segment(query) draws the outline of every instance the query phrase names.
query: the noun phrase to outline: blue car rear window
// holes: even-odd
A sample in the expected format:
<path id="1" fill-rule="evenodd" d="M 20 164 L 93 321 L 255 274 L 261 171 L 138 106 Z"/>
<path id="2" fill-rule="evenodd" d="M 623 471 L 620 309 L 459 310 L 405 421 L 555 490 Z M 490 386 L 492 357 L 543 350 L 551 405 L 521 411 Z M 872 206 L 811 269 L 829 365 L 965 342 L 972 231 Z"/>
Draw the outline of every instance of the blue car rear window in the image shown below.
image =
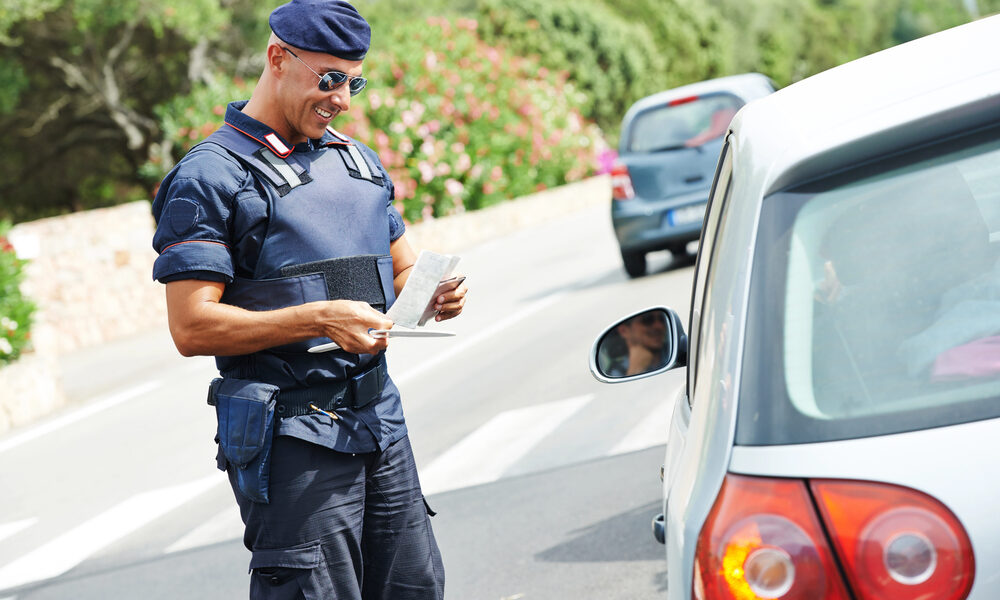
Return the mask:
<path id="1" fill-rule="evenodd" d="M 635 117 L 626 136 L 627 140 L 626 151 L 634 153 L 651 153 L 689 147 L 697 147 L 724 136 L 733 117 L 743 104 L 739 98 L 727 93 L 717 93 L 698 97 L 684 98 L 644 111 Z"/>

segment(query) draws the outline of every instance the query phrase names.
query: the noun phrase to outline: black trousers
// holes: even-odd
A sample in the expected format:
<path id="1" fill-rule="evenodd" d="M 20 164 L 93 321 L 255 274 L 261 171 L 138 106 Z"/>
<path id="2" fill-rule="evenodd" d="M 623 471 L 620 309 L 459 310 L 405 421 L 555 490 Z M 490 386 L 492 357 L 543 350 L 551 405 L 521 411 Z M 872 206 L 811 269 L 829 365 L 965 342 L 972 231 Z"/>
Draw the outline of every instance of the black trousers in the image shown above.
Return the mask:
<path id="1" fill-rule="evenodd" d="M 444 584 L 443 564 L 429 521 L 430 510 L 422 496 L 410 445 L 407 436 L 382 451 L 355 455 L 340 453 L 294 438 L 281 436 L 273 439 L 269 504 L 253 503 L 238 491 L 232 469 L 228 472 L 245 525 L 244 544 L 252 551 L 250 596 L 252 600 L 442 600 Z"/>

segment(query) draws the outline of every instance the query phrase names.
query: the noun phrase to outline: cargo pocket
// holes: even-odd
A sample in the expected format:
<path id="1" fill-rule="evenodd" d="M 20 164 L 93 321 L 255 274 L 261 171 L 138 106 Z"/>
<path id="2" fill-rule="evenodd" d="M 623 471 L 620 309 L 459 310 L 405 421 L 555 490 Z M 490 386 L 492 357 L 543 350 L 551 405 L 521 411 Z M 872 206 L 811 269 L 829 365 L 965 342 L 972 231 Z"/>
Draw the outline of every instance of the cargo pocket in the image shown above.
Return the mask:
<path id="1" fill-rule="evenodd" d="M 260 503 L 267 503 L 270 459 L 273 435 L 274 413 L 278 387 L 260 382 L 228 378 L 214 380 L 211 388 L 218 419 L 217 437 L 226 462 L 234 468 L 239 489 L 250 500 Z"/>
<path id="2" fill-rule="evenodd" d="M 307 600 L 329 600 L 335 597 L 333 586 L 320 543 L 314 542 L 308 544 L 286 548 L 253 550 L 250 565 L 252 576 L 250 597 L 264 597 L 270 600 L 299 600 L 303 597 Z"/>

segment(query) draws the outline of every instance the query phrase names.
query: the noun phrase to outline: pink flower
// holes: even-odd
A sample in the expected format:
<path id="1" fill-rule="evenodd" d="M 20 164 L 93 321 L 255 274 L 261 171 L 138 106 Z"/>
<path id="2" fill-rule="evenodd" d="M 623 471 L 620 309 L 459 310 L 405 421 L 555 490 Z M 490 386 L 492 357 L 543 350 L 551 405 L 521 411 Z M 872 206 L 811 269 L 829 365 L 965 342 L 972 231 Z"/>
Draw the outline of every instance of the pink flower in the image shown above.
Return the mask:
<path id="1" fill-rule="evenodd" d="M 464 192 L 464 185 L 460 182 L 452 178 L 450 178 L 445 181 L 445 189 L 448 194 L 452 196 L 458 196 Z"/>
<path id="2" fill-rule="evenodd" d="M 432 166 L 428 162 L 424 161 L 420 161 L 417 165 L 419 171 L 421 176 L 421 182 L 426 184 L 433 180 L 434 176 L 434 170 Z"/>
<path id="3" fill-rule="evenodd" d="M 617 153 L 614 149 L 608 148 L 599 153 L 596 158 L 597 162 L 597 170 L 598 174 L 610 173 L 617 157 Z"/>
<path id="4" fill-rule="evenodd" d="M 433 70 L 436 68 L 438 63 L 436 54 L 432 51 L 428 50 L 425 55 L 424 60 L 424 66 L 429 70 Z"/>

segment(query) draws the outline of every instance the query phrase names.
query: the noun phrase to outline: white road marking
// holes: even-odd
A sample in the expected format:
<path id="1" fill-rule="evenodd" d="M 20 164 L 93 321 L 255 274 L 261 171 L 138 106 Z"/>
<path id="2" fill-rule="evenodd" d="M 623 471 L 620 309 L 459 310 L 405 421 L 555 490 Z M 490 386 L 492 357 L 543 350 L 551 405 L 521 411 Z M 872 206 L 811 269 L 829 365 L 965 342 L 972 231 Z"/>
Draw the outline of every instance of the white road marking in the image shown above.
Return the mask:
<path id="1" fill-rule="evenodd" d="M 404 372 L 399 375 L 392 375 L 392 380 L 399 385 L 404 385 L 406 381 L 420 375 L 429 370 L 466 352 L 469 348 L 498 333 L 510 328 L 513 324 L 526 318 L 563 299 L 570 291 L 562 291 L 540 299 L 504 319 L 481 331 L 477 334 L 450 348 L 424 361 L 417 367 Z"/>
<path id="2" fill-rule="evenodd" d="M 616 455 L 645 449 L 667 443 L 670 422 L 672 415 L 672 402 L 659 402 L 656 408 L 631 430 L 609 451 L 608 455 Z"/>
<path id="3" fill-rule="evenodd" d="M 442 454 L 420 472 L 421 487 L 426 495 L 494 481 L 500 478 L 508 468 L 527 454 L 540 442 L 592 399 L 593 394 L 502 412 Z"/>
<path id="4" fill-rule="evenodd" d="M 181 551 L 205 546 L 217 543 L 241 538 L 245 530 L 238 507 L 234 501 L 229 507 L 211 518 L 203 524 L 194 529 L 167 548 L 164 553 L 169 554 Z"/>
<path id="5" fill-rule="evenodd" d="M 39 520 L 36 518 L 29 518 L 18 521 L 2 524 L 0 524 L 0 541 L 13 536 L 25 529 L 35 524 Z"/>
<path id="6" fill-rule="evenodd" d="M 72 569 L 93 554 L 226 480 L 220 474 L 213 475 L 184 484 L 138 494 L 12 562 L 0 569 L 0 590 L 11 588 L 61 575 Z"/>
<path id="7" fill-rule="evenodd" d="M 164 384 L 159 380 L 153 380 L 127 389 L 89 404 L 84 407 L 13 436 L 0 443 L 0 454 L 42 436 L 77 422 L 81 420 L 147 393 Z"/>

